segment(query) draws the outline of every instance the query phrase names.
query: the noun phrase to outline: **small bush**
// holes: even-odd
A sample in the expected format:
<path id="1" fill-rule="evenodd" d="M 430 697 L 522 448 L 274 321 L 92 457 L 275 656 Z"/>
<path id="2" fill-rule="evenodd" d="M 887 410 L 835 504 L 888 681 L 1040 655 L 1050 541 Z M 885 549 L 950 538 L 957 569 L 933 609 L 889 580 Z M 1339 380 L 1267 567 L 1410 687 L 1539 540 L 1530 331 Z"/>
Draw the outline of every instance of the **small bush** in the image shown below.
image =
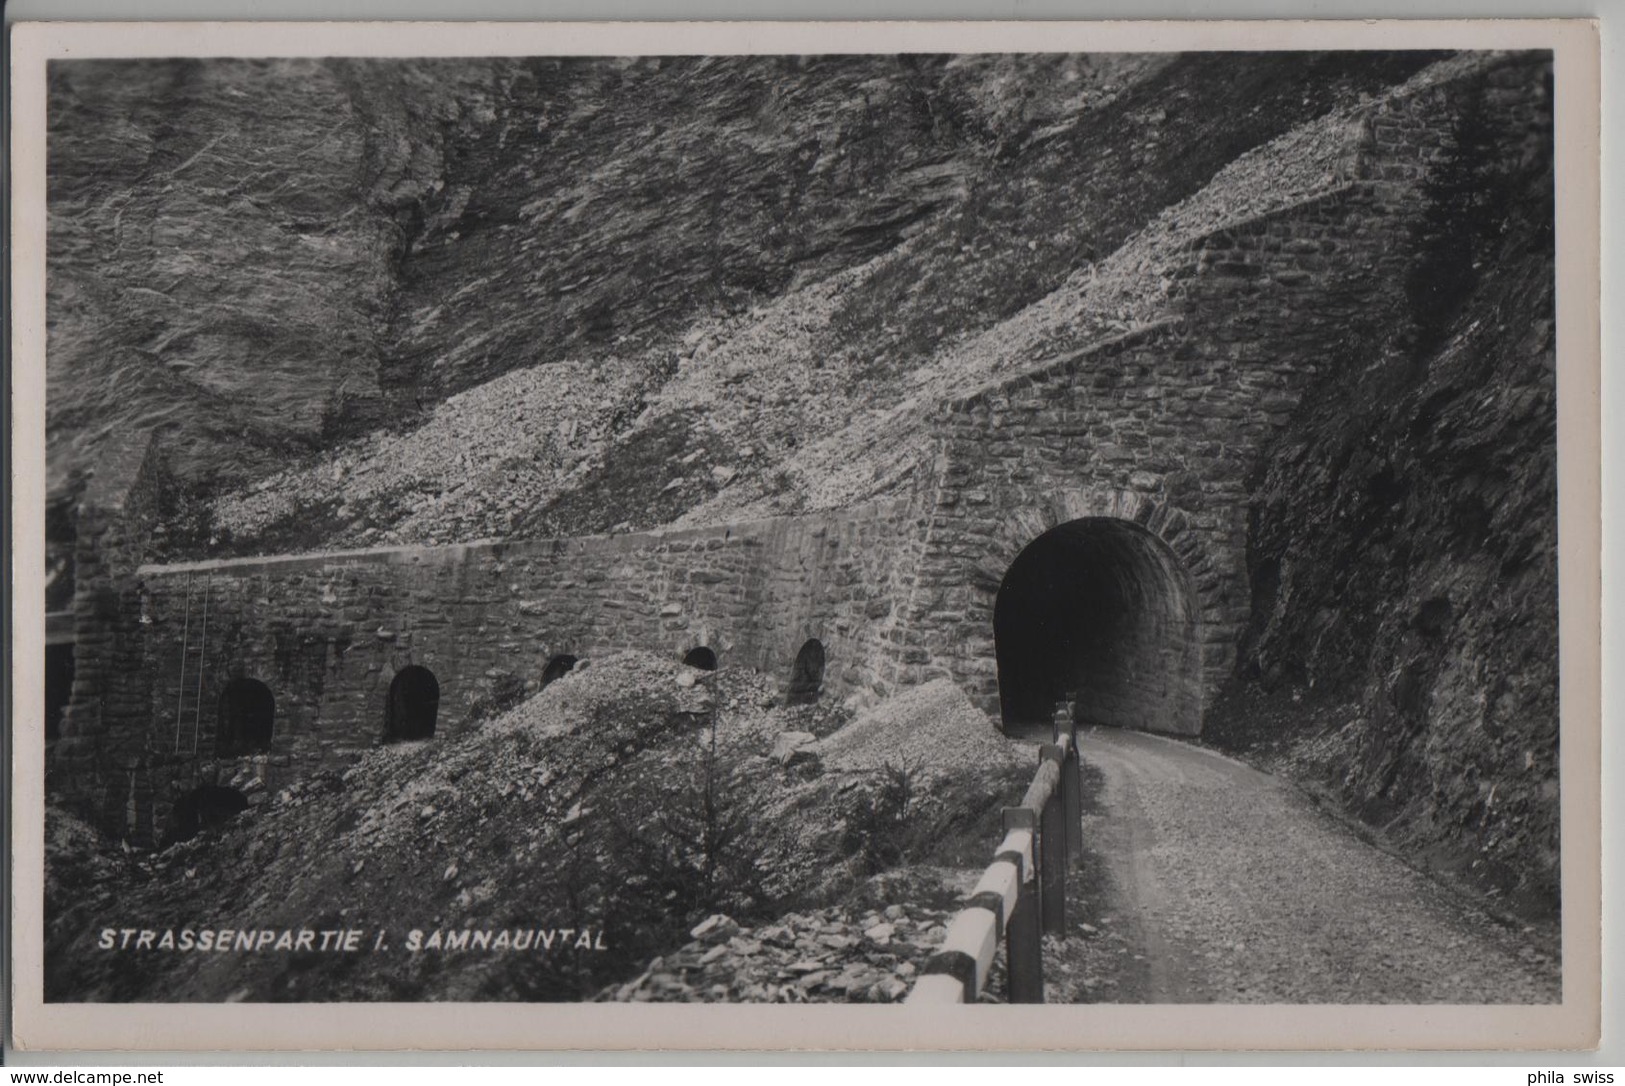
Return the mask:
<path id="1" fill-rule="evenodd" d="M 861 789 L 846 811 L 840 845 L 843 855 L 853 859 L 864 873 L 875 873 L 897 865 L 911 851 L 910 826 L 915 811 L 917 782 L 911 770 L 887 762 L 875 775 L 869 786 Z"/>
<path id="2" fill-rule="evenodd" d="M 718 742 L 714 725 L 695 735 L 690 758 L 662 757 L 644 768 L 648 775 L 631 782 L 639 798 L 615 811 L 608 836 L 624 870 L 636 873 L 635 881 L 627 886 L 680 930 L 713 911 L 747 916 L 765 901 L 764 872 L 758 863 L 758 844 L 752 832 L 755 818 L 742 752 Z"/>
<path id="3" fill-rule="evenodd" d="M 840 852 L 865 876 L 907 864 L 978 865 L 988 861 L 1001 835 L 1000 813 L 1003 806 L 1016 803 L 1031 776 L 1031 770 L 1007 765 L 934 774 L 926 778 L 913 769 L 885 764 L 846 807 L 839 844 Z"/>

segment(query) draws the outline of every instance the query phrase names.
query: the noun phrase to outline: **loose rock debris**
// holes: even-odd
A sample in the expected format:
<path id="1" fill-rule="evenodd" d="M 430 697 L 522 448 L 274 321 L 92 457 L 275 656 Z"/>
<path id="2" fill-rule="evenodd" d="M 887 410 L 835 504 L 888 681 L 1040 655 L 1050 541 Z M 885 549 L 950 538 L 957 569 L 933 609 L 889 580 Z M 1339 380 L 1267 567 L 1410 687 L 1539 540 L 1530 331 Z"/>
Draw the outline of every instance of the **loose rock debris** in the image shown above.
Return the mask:
<path id="1" fill-rule="evenodd" d="M 927 960 L 941 944 L 956 908 L 893 904 L 882 909 L 829 908 L 788 914 L 769 924 L 746 929 L 725 916 L 713 916 L 691 931 L 692 940 L 677 951 L 655 958 L 637 978 L 602 992 L 601 1001 L 642 1002 L 856 1002 L 889 1003 L 901 1001 Z"/>
<path id="2" fill-rule="evenodd" d="M 990 721 L 949 686 L 899 708 L 884 702 L 860 715 L 840 705 L 783 706 L 773 681 L 745 667 L 703 671 L 651 653 L 621 652 L 592 657 L 512 709 L 432 740 L 389 745 L 361 754 L 346 769 L 314 771 L 222 825 L 160 852 L 111 852 L 67 812 L 53 811 L 47 944 L 54 998 L 137 1000 L 422 1000 L 586 1000 L 632 977 L 660 998 L 708 998 L 719 983 L 742 999 L 897 999 L 959 902 L 936 875 L 877 886 L 873 873 L 891 878 L 949 839 L 986 854 L 1010 780 L 975 759 L 1002 743 Z M 343 928 L 385 933 L 390 951 L 304 962 L 295 956 L 124 958 L 95 951 L 93 934 L 116 918 L 120 927 L 176 931 L 214 921 L 259 929 Z M 407 953 L 411 932 L 587 928 L 595 933 L 590 954 Z M 910 769 L 907 812 L 876 806 L 886 774 L 920 738 L 873 727 L 890 719 L 945 740 L 978 722 L 987 741 L 944 742 L 931 767 Z M 825 742 L 858 727 L 826 765 Z"/>

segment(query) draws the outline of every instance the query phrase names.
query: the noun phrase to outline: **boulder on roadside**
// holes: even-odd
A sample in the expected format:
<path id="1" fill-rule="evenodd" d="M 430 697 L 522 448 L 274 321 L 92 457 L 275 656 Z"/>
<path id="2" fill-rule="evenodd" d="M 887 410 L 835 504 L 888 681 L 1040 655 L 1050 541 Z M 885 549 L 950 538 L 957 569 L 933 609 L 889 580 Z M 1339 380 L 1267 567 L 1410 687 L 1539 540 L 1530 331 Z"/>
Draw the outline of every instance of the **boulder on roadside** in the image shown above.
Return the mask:
<path id="1" fill-rule="evenodd" d="M 814 755 L 810 748 L 819 741 L 813 733 L 802 731 L 787 731 L 779 734 L 775 739 L 771 754 L 772 759 L 782 765 L 789 766 L 805 760 L 796 758 L 798 754 Z"/>
<path id="2" fill-rule="evenodd" d="M 724 914 L 713 914 L 690 931 L 691 938 L 702 943 L 720 943 L 729 939 L 740 932 L 740 924 Z"/>

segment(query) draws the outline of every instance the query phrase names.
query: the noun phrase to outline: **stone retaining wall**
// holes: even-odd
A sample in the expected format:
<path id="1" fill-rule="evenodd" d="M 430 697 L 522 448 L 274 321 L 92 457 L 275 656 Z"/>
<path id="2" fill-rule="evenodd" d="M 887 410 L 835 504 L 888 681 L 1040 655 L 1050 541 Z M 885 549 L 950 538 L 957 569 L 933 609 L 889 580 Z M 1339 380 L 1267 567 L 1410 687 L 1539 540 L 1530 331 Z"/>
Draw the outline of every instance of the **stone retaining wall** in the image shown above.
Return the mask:
<path id="1" fill-rule="evenodd" d="M 141 652 L 143 630 L 139 622 L 139 590 L 132 575 L 149 546 L 159 504 L 169 480 L 166 464 L 150 432 L 111 435 L 101 449 L 81 497 L 76 520 L 72 613 L 74 677 L 59 736 L 47 755 L 48 786 L 56 793 L 68 793 L 106 822 L 123 822 L 131 795 L 146 786 L 140 771 L 143 743 L 131 734 L 128 722 L 146 713 Z"/>
<path id="2" fill-rule="evenodd" d="M 509 675 L 535 686 L 550 658 L 565 653 L 587 661 L 609 650 L 636 648 L 678 657 L 696 646 L 710 647 L 724 664 L 747 664 L 788 684 L 795 656 L 807 640 L 817 638 L 825 648 L 824 698 L 846 699 L 873 686 L 878 668 L 869 628 L 893 607 L 886 594 L 896 542 L 907 536 L 908 500 L 855 507 L 823 515 L 663 533 L 434 547 L 408 547 L 141 568 L 138 575 L 137 622 L 144 632 L 137 674 L 145 679 L 139 711 L 122 714 L 123 745 L 148 748 L 181 782 L 201 774 L 227 780 L 249 768 L 273 787 L 290 772 L 344 766 L 356 753 L 383 742 L 386 697 L 395 674 L 410 664 L 428 668 L 440 685 L 436 738 L 454 736 L 468 724 L 470 710 Z M 239 676 L 265 682 L 277 701 L 270 751 L 214 764 L 222 688 Z M 205 591 L 208 599 L 199 697 L 198 645 L 203 638 Z M 192 646 L 182 683 L 183 630 Z"/>

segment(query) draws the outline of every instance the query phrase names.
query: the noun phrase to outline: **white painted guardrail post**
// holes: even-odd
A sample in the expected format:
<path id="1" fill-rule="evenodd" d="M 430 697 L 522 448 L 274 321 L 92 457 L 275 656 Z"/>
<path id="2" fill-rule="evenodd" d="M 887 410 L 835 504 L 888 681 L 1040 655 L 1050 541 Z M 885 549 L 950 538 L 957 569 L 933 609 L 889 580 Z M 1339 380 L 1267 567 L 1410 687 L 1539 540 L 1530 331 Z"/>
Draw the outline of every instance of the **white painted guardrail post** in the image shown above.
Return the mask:
<path id="1" fill-rule="evenodd" d="M 1006 966 L 1008 982 L 1007 1000 L 1011 1003 L 1042 1003 L 1044 999 L 1043 965 L 1036 877 L 1035 822 L 1034 812 L 1027 808 L 1011 807 L 1003 810 L 1003 822 L 1006 835 L 1000 846 L 999 858 L 1010 857 L 1019 865 L 1019 893 L 1006 921 Z"/>
<path id="2" fill-rule="evenodd" d="M 1083 851 L 1081 823 L 1081 762 L 1076 740 L 1075 702 L 1077 694 L 1072 692 L 1058 707 L 1056 725 L 1056 742 L 1063 744 L 1065 755 L 1062 767 L 1062 790 L 1069 861 L 1073 864 L 1081 863 Z"/>
<path id="3" fill-rule="evenodd" d="M 1039 837 L 1040 855 L 1038 863 L 1042 926 L 1044 934 L 1064 936 L 1066 928 L 1065 883 L 1068 864 L 1068 834 L 1066 829 L 1061 777 L 1064 771 L 1065 751 L 1059 744 L 1046 744 L 1040 748 L 1040 762 L 1055 766 L 1054 783 L 1045 796 L 1040 811 Z"/>
<path id="4" fill-rule="evenodd" d="M 949 925 L 942 948 L 926 962 L 921 980 L 909 997 L 910 1001 L 975 1003 L 985 985 L 997 948 L 999 920 L 993 909 L 983 904 L 971 904 L 955 915 Z M 983 884 L 994 875 L 995 864 L 984 877 Z M 933 986 L 921 993 L 928 980 Z M 945 978 L 953 983 L 949 985 L 939 978 Z"/>
<path id="5" fill-rule="evenodd" d="M 1018 805 L 1003 809 L 1004 837 L 996 849 L 995 858 L 949 926 L 941 949 L 928 960 L 907 999 L 908 1003 L 933 1004 L 971 1003 L 980 1000 L 1001 938 L 1005 944 L 1009 1003 L 1040 1003 L 1044 1001 L 1042 934 L 1065 936 L 1066 875 L 1072 858 L 1081 855 L 1081 785 L 1075 729 L 1069 705 L 1055 717 L 1055 742 L 1041 746 L 1038 770 Z"/>

